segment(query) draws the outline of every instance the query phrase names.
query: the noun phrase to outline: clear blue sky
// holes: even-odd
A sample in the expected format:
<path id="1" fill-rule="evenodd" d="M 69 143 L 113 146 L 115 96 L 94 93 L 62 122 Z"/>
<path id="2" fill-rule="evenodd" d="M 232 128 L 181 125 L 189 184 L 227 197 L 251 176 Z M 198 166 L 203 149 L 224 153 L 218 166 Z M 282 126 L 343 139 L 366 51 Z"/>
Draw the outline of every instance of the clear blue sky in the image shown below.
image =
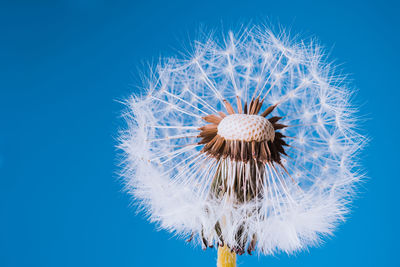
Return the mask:
<path id="1" fill-rule="evenodd" d="M 38 266 L 42 267 L 67 266 L 215 266 L 216 250 L 203 251 L 174 238 L 163 231 L 159 232 L 140 215 L 136 215 L 117 178 L 115 141 L 116 131 L 123 124 L 118 115 L 122 107 L 116 100 L 124 98 L 135 91 L 135 85 L 141 85 L 138 71 L 161 56 L 175 55 L 182 47 L 189 47 L 188 39 L 195 37 L 201 25 L 208 29 L 227 29 L 242 22 L 269 20 L 273 25 L 277 22 L 304 36 L 316 36 L 331 52 L 331 58 L 341 64 L 344 71 L 351 74 L 354 86 L 360 89 L 355 102 L 361 105 L 361 113 L 369 118 L 363 126 L 373 140 L 363 154 L 363 162 L 370 178 L 361 188 L 359 198 L 355 201 L 351 219 L 340 227 L 335 236 L 320 247 L 291 257 L 280 255 L 273 257 L 239 256 L 239 266 L 289 266 L 293 267 L 326 266 L 400 266 L 399 257 L 399 197 L 400 179 L 399 170 L 399 76 L 399 6 L 393 1 L 271 1 L 267 0 L 253 1 L 141 1 L 28 1 L 1 1 L 0 8 L 0 258 L 0 267 Z"/>

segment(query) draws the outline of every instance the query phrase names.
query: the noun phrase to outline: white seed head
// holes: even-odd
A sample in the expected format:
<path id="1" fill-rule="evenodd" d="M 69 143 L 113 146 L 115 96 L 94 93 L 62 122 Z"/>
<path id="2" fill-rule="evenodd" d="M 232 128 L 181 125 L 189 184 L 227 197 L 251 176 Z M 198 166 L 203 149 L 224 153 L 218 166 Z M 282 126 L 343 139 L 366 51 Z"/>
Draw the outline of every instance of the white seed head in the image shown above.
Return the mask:
<path id="1" fill-rule="evenodd" d="M 233 114 L 226 117 L 222 120 L 218 126 L 218 134 L 227 140 L 234 140 L 252 142 L 250 141 L 255 141 L 259 142 L 264 141 L 273 141 L 275 136 L 275 132 L 273 127 L 269 120 L 263 117 L 258 115 L 237 114 Z"/>
<path id="2" fill-rule="evenodd" d="M 134 96 L 127 101 L 128 110 L 124 113 L 127 123 L 125 131 L 121 132 L 119 148 L 124 152 L 122 175 L 126 189 L 145 212 L 151 221 L 179 236 L 191 236 L 199 244 L 217 245 L 222 235 L 224 243 L 232 248 L 244 246 L 243 242 L 252 243 L 261 254 L 271 254 L 281 251 L 292 253 L 318 244 L 324 236 L 331 236 L 336 227 L 346 216 L 355 185 L 363 177 L 358 162 L 358 152 L 365 143 L 365 139 L 358 131 L 359 126 L 354 107 L 351 103 L 352 90 L 347 87 L 342 75 L 336 77 L 334 66 L 325 60 L 324 52 L 314 41 L 300 40 L 296 44 L 282 32 L 276 35 L 266 28 L 255 26 L 226 36 L 222 41 L 214 40 L 212 35 L 195 43 L 193 55 L 186 60 L 174 58 L 162 60 L 142 86 L 148 90 L 146 97 Z M 282 117 L 281 124 L 291 126 L 284 129 L 285 153 L 282 157 L 281 165 L 271 162 L 255 165 L 254 160 L 245 161 L 222 157 L 218 159 L 200 151 L 206 146 L 199 143 L 199 127 L 204 125 L 204 116 L 224 111 L 225 100 L 233 105 L 233 110 L 243 110 L 237 103 L 236 95 L 248 103 L 253 96 L 265 100 L 260 112 L 272 104 L 280 103 L 268 117 Z M 219 122 L 218 134 L 227 139 L 252 141 L 273 140 L 277 143 L 279 130 L 274 132 L 268 120 L 260 117 L 240 114 L 227 116 Z M 233 192 L 252 182 L 256 198 L 247 197 L 250 191 L 246 190 L 242 196 L 236 195 L 241 202 L 234 202 L 223 192 Z M 225 225 L 218 232 L 216 225 L 223 220 Z M 274 150 L 264 152 L 273 154 L 280 153 L 274 144 Z M 226 183 L 239 178 L 243 179 L 238 183 Z M 210 197 L 210 189 L 214 187 L 214 197 Z M 211 126 L 206 130 L 215 131 Z"/>

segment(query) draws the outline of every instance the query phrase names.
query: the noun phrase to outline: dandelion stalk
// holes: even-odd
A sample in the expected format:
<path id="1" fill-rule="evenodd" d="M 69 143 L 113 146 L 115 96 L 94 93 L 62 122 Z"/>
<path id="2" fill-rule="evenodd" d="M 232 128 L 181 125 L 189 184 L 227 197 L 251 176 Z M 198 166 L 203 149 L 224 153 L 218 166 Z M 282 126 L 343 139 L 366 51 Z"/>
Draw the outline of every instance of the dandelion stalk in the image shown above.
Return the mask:
<path id="1" fill-rule="evenodd" d="M 218 254 L 217 267 L 236 267 L 236 254 L 229 249 L 226 245 L 222 246 L 219 246 L 218 249 Z"/>

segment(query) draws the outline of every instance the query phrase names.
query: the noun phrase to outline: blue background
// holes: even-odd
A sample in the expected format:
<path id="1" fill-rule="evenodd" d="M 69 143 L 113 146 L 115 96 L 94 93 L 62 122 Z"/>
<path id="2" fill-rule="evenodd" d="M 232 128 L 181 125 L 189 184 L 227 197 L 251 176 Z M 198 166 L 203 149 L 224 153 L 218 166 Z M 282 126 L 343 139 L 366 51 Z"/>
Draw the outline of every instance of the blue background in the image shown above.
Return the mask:
<path id="1" fill-rule="evenodd" d="M 207 29 L 228 29 L 237 27 L 240 23 L 269 21 L 273 26 L 279 23 L 306 37 L 315 35 L 331 52 L 330 58 L 342 64 L 342 69 L 351 75 L 355 87 L 360 88 L 355 102 L 361 105 L 361 114 L 369 118 L 362 126 L 372 138 L 370 146 L 364 151 L 362 160 L 370 178 L 362 186 L 359 197 L 354 203 L 352 217 L 322 246 L 294 256 L 240 256 L 238 262 L 240 266 L 399 266 L 399 198 L 400 178 L 398 170 L 399 160 L 399 36 L 398 5 L 389 1 L 257 1 L 156 1 L 148 0 L 141 2 L 130 1 L 2 1 L 0 8 L 0 250 L 0 266 L 215 266 L 216 250 L 203 251 L 174 238 L 163 231 L 159 232 L 131 207 L 129 197 L 125 195 L 117 176 L 115 140 L 117 129 L 123 125 L 119 115 L 123 106 L 117 102 L 137 90 L 134 85 L 141 85 L 139 70 L 147 69 L 146 62 L 156 62 L 159 56 L 171 56 L 189 45 L 189 40 L 195 38 L 202 25 Z"/>

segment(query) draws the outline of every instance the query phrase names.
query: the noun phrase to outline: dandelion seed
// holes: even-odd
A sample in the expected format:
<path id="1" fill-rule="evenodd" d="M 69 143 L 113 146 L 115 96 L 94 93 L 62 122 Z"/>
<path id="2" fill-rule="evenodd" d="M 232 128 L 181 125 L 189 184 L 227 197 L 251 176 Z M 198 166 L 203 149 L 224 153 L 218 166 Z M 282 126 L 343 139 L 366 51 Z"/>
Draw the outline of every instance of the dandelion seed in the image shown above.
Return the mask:
<path id="1" fill-rule="evenodd" d="M 142 206 L 150 220 L 161 227 L 200 245 L 204 248 L 218 246 L 219 266 L 234 266 L 236 254 L 251 253 L 271 254 L 282 251 L 289 254 L 319 243 L 323 236 L 331 235 L 336 226 L 348 212 L 348 206 L 356 182 L 362 177 L 355 156 L 366 140 L 356 132 L 354 110 L 349 104 L 350 92 L 332 72 L 332 67 L 323 60 L 321 49 L 312 42 L 307 46 L 302 42 L 297 44 L 281 33 L 279 38 L 263 27 L 254 27 L 236 34 L 229 33 L 222 45 L 210 39 L 196 45 L 195 57 L 186 61 L 170 60 L 160 63 L 154 77 L 148 80 L 149 98 L 132 97 L 127 103 L 129 110 L 125 115 L 128 127 L 121 135 L 120 148 L 124 151 L 123 174 L 127 190 Z"/>

